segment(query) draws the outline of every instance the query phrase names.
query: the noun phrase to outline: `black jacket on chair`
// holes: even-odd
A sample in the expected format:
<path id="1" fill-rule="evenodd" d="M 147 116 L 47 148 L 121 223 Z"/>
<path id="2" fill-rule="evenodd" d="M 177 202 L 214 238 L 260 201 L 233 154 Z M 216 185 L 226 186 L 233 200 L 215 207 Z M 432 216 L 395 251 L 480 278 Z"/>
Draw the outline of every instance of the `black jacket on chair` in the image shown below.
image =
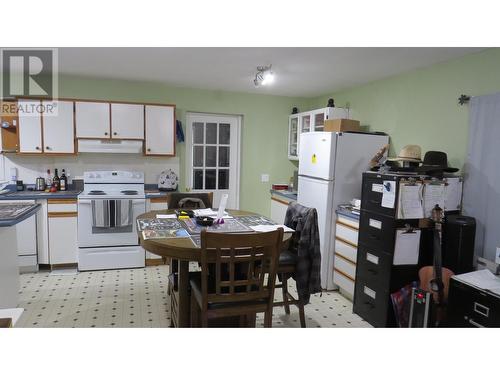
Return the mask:
<path id="1" fill-rule="evenodd" d="M 290 242 L 289 251 L 297 255 L 296 270 L 294 277 L 296 281 L 298 294 L 299 298 L 304 304 L 309 303 L 310 295 L 316 293 L 321 292 L 321 258 L 319 234 L 317 213 L 316 209 L 303 206 L 293 201 L 289 206 L 286 213 L 284 225 L 296 230 Z"/>

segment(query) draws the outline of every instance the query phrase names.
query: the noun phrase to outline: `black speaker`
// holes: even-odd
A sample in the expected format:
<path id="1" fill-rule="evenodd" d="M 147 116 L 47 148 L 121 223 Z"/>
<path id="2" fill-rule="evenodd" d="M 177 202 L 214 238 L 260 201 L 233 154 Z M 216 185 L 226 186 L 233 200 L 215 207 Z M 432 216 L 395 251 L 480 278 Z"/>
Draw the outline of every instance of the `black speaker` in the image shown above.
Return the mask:
<path id="1" fill-rule="evenodd" d="M 443 266 L 450 269 L 456 274 L 466 273 L 473 271 L 475 233 L 476 229 L 476 223 L 473 217 L 457 215 L 447 215 L 445 221 L 443 232 L 443 248 L 442 260 Z"/>

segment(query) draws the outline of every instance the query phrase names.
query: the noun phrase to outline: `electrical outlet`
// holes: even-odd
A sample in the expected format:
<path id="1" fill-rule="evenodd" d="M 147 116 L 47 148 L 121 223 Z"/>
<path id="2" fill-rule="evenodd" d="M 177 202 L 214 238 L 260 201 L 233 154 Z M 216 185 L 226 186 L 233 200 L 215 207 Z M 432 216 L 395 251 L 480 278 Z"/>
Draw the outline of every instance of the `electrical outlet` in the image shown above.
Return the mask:
<path id="1" fill-rule="evenodd" d="M 495 263 L 500 264 L 500 247 L 498 247 L 497 246 L 496 251 Z"/>
<path id="2" fill-rule="evenodd" d="M 261 182 L 269 182 L 269 174 L 261 174 Z"/>

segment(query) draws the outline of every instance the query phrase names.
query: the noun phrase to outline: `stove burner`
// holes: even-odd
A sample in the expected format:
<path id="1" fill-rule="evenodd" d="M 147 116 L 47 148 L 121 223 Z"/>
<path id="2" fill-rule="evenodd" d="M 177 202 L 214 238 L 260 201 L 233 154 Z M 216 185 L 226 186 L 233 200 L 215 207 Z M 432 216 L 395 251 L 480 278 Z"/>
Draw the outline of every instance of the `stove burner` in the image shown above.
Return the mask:
<path id="1" fill-rule="evenodd" d="M 138 193 L 137 191 L 133 190 L 124 190 L 120 192 L 121 194 L 126 195 L 137 195 Z"/>
<path id="2" fill-rule="evenodd" d="M 88 195 L 106 195 L 106 193 L 104 191 L 100 190 L 93 190 L 89 192 Z"/>

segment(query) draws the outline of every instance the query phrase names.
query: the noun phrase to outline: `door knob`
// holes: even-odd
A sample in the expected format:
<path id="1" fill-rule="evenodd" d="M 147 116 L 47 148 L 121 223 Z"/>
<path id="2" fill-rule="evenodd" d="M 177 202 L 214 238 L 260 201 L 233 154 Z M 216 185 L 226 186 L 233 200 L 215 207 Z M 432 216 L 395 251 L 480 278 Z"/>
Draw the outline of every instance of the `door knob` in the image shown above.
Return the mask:
<path id="1" fill-rule="evenodd" d="M 36 150 L 40 150 L 40 147 L 38 146 L 35 147 Z"/>
<path id="2" fill-rule="evenodd" d="M 106 132 L 103 134 L 107 136 L 108 134 L 108 132 Z"/>
<path id="3" fill-rule="evenodd" d="M 146 150 L 149 152 L 151 152 L 151 149 L 149 148 Z"/>
<path id="4" fill-rule="evenodd" d="M 117 132 L 114 132 L 113 135 L 117 135 Z"/>
<path id="5" fill-rule="evenodd" d="M 48 146 L 45 147 L 47 148 L 45 149 L 50 150 L 50 147 Z"/>

